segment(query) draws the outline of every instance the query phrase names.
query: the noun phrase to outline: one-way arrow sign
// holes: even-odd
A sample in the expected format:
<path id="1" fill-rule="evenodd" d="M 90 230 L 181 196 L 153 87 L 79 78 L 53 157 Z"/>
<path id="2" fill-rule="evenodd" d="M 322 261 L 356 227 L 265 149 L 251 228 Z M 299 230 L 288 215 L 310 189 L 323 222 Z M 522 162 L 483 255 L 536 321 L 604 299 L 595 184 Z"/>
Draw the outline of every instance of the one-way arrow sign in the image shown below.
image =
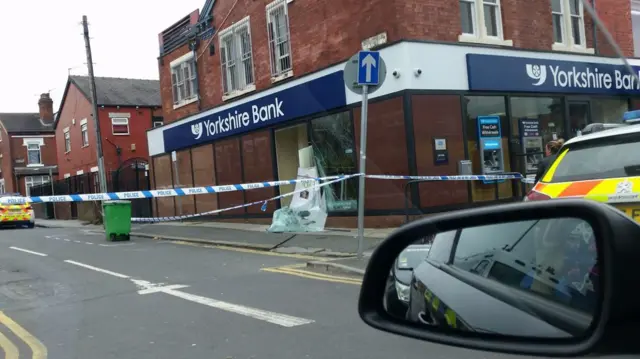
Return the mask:
<path id="1" fill-rule="evenodd" d="M 358 54 L 358 85 L 377 85 L 379 82 L 379 68 L 378 64 L 380 59 L 379 52 L 373 51 L 360 51 Z"/>

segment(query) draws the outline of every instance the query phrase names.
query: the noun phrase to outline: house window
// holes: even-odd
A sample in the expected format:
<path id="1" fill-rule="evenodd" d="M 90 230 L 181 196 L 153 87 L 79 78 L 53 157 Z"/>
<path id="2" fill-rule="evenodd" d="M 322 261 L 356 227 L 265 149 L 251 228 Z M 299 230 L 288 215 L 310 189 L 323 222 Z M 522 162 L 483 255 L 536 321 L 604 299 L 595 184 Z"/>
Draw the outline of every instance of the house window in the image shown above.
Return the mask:
<path id="1" fill-rule="evenodd" d="M 220 33 L 220 47 L 223 93 L 228 98 L 255 89 L 254 83 L 252 54 L 249 18 L 247 17 Z"/>
<path id="2" fill-rule="evenodd" d="M 71 144 L 70 133 L 68 128 L 67 127 L 64 131 L 64 137 L 65 153 L 66 153 L 70 152 L 71 148 Z"/>
<path id="3" fill-rule="evenodd" d="M 87 124 L 86 123 L 81 125 L 81 130 L 82 146 L 84 147 L 88 146 L 89 143 L 88 132 Z"/>
<path id="4" fill-rule="evenodd" d="M 30 196 L 30 189 L 35 186 L 39 186 L 50 182 L 50 178 L 47 174 L 43 176 L 26 176 L 25 178 L 25 182 L 26 196 Z"/>
<path id="5" fill-rule="evenodd" d="M 581 0 L 551 0 L 551 6 L 553 23 L 554 49 L 559 50 L 584 50 L 586 47 L 585 41 L 584 12 L 583 5 Z"/>
<path id="6" fill-rule="evenodd" d="M 41 155 L 40 144 L 38 143 L 28 143 L 27 146 L 27 152 L 28 164 L 31 165 L 42 164 L 41 159 Z"/>
<path id="7" fill-rule="evenodd" d="M 481 42 L 495 43 L 495 44 L 511 46 L 513 42 L 503 40 L 503 33 L 500 0 L 460 0 L 460 16 L 461 20 L 462 34 L 459 39 L 460 41 Z"/>
<path id="8" fill-rule="evenodd" d="M 276 77 L 284 75 L 288 75 L 292 68 L 288 17 L 287 4 L 287 0 L 277 0 L 266 7 L 267 15 L 267 24 L 268 30 L 270 55 L 271 63 L 271 73 L 272 77 Z"/>
<path id="9" fill-rule="evenodd" d="M 128 118 L 111 118 L 112 124 L 112 133 L 115 135 L 129 135 L 129 129 Z"/>
<path id="10" fill-rule="evenodd" d="M 153 128 L 159 127 L 163 126 L 163 121 L 153 121 Z"/>
<path id="11" fill-rule="evenodd" d="M 188 53 L 186 58 L 182 58 L 171 63 L 171 71 L 172 87 L 174 107 L 181 106 L 192 102 L 197 99 L 197 82 L 196 75 L 195 60 L 192 53 Z"/>

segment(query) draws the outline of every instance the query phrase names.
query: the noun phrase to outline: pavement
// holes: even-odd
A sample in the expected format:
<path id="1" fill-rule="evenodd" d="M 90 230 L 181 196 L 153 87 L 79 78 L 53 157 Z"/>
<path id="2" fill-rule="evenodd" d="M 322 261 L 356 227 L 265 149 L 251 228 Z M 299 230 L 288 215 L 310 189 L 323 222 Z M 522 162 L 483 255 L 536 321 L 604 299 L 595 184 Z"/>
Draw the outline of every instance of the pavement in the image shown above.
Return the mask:
<path id="1" fill-rule="evenodd" d="M 300 254 L 321 258 L 335 258 L 339 260 L 329 262 L 309 260 L 306 266 L 322 271 L 351 274 L 362 276 L 372 252 L 380 242 L 390 234 L 393 228 L 383 229 L 365 229 L 363 259 L 355 258 L 357 250 L 357 231 L 347 229 L 328 229 L 322 232 L 304 233 L 271 233 L 266 231 L 268 226 L 243 223 L 205 222 L 170 222 L 149 224 L 133 223 L 131 235 L 138 237 L 210 245 L 252 249 L 279 253 Z M 103 233 L 105 229 L 101 226 L 89 224 L 76 220 L 51 220 L 37 219 L 37 227 L 54 228 L 70 228 L 83 230 L 84 232 Z"/>
<path id="2" fill-rule="evenodd" d="M 0 357 L 50 359 L 123 358 L 149 359 L 153 358 L 278 359 L 327 359 L 340 358 L 385 359 L 389 358 L 478 359 L 504 359 L 512 356 L 473 351 L 423 342 L 378 331 L 364 324 L 356 313 L 360 281 L 356 275 L 319 273 L 308 268 L 307 262 L 337 261 L 346 259 L 183 241 L 162 241 L 144 237 L 134 237 L 129 242 L 109 242 L 94 227 L 80 226 L 0 230 Z M 147 231 L 156 226 L 135 229 Z"/>

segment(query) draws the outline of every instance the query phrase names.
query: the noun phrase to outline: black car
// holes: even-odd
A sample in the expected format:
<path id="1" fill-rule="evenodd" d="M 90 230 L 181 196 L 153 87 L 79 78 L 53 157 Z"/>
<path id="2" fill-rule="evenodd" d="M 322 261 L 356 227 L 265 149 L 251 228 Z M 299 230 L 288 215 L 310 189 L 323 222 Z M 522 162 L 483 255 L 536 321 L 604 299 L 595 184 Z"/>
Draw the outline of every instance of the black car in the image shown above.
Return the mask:
<path id="1" fill-rule="evenodd" d="M 597 254 L 591 235 L 577 231 L 563 222 L 565 228 L 561 228 L 547 220 L 536 220 L 510 223 L 493 226 L 476 227 L 441 233 L 435 237 L 427 258 L 413 269 L 409 289 L 409 308 L 406 314 L 406 319 L 423 325 L 448 327 L 462 330 L 534 337 L 538 336 L 569 337 L 582 334 L 591 324 L 597 303 L 594 286 L 598 285 L 596 264 Z M 541 249 L 549 248 L 556 243 L 560 248 L 546 252 L 555 257 L 554 262 L 540 262 Z M 567 265 L 552 264 L 561 262 Z"/>
<path id="2" fill-rule="evenodd" d="M 407 312 L 409 299 L 409 285 L 411 281 L 413 268 L 417 267 L 422 262 L 426 259 L 428 253 L 431 246 L 430 244 L 415 244 L 406 248 L 400 255 L 395 262 L 390 274 L 388 280 L 385 300 L 387 311 L 393 315 L 401 318 L 405 318 Z"/>

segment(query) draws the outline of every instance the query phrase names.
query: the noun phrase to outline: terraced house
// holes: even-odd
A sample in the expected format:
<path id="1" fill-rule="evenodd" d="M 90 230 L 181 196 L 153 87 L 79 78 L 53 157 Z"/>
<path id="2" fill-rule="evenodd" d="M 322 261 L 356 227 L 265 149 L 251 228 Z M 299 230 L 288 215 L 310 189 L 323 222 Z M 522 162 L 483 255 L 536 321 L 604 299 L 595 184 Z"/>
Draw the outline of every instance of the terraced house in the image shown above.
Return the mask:
<path id="1" fill-rule="evenodd" d="M 147 132 L 153 185 L 157 188 L 230 184 L 294 178 L 301 163 L 314 162 L 321 175 L 358 173 L 361 96 L 348 90 L 343 80 L 346 61 L 361 49 L 378 49 L 388 71 L 383 84 L 370 97 L 368 135 L 367 172 L 371 174 L 418 175 L 476 174 L 513 171 L 531 173 L 530 156 L 556 137 L 572 138 L 591 122 L 618 122 L 625 111 L 639 107 L 640 88 L 631 80 L 600 31 L 594 27 L 580 0 L 461 0 L 457 1 L 407 0 L 338 1 L 268 0 L 248 1 L 210 0 L 199 10 L 187 15 L 160 34 L 159 67 L 164 125 Z M 406 190 L 412 213 L 419 214 L 513 200 L 522 195 L 521 185 L 507 181 L 500 183 L 423 183 Z M 181 199 L 161 198 L 154 200 L 154 214 L 161 216 L 203 212 L 266 199 L 293 188 L 281 187 L 240 192 L 200 195 Z M 366 189 L 366 225 L 389 227 L 402 222 L 406 198 L 402 181 L 369 180 Z M 597 11 L 626 55 L 634 54 L 630 0 L 597 0 Z M 328 199 L 329 218 L 327 226 L 354 226 L 357 203 L 357 179 L 336 183 Z M 268 202 L 266 209 L 256 206 L 221 213 L 216 218 L 268 222 L 274 210 L 288 203 L 287 198 Z"/>

